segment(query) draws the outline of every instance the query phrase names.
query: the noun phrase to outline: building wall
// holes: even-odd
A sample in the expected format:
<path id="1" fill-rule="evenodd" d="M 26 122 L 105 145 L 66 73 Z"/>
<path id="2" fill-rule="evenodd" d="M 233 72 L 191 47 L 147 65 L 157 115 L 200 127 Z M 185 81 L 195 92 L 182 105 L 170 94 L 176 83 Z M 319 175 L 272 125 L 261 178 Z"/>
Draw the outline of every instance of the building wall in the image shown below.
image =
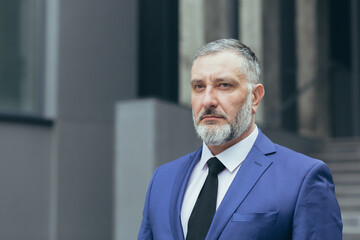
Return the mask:
<path id="1" fill-rule="evenodd" d="M 197 137 L 193 127 L 191 109 L 187 107 L 183 107 L 170 103 L 153 99 L 140 99 L 142 100 L 122 101 L 117 104 L 116 113 L 116 124 L 115 177 L 114 193 L 115 195 L 114 209 L 115 217 L 115 234 L 114 239 L 119 240 L 136 239 L 140 227 L 147 188 L 153 173 L 157 167 L 165 163 L 176 159 L 186 154 L 197 150 L 201 145 L 201 141 Z"/>
<path id="2" fill-rule="evenodd" d="M 49 0 L 47 12 L 48 25 L 46 43 L 47 47 L 45 73 L 45 115 L 52 118 L 53 126 L 44 127 L 22 123 L 14 124 L 0 122 L 0 145 L 1 149 L 0 174 L 1 181 L 0 190 L 2 194 L 0 201 L 1 212 L 0 223 L 0 239 L 49 239 L 53 240 L 68 239 L 112 239 L 113 231 L 113 170 L 114 148 L 114 114 L 115 104 L 118 100 L 136 97 L 137 35 L 137 2 L 129 0 L 115 1 L 79 0 Z"/>
<path id="3" fill-rule="evenodd" d="M 92 0 L 74 1 L 68 0 L 59 2 L 59 22 L 57 104 L 57 111 L 55 135 L 56 141 L 54 148 L 54 156 L 57 163 L 57 186 L 56 209 L 54 223 L 56 227 L 52 233 L 53 239 L 112 239 L 113 225 L 113 175 L 114 129 L 113 125 L 115 103 L 121 99 L 134 98 L 136 94 L 137 32 L 137 5 L 136 1 L 109 1 L 105 4 L 100 1 Z"/>
<path id="4" fill-rule="evenodd" d="M 47 0 L 47 16 L 45 82 L 45 115 L 52 118 L 53 126 L 46 126 L 23 123 L 0 122 L 0 190 L 2 194 L 0 201 L 0 239 L 49 239 L 53 240 L 68 239 L 107 239 L 133 237 L 138 226 L 133 224 L 129 230 L 119 225 L 127 221 L 120 214 L 131 215 L 131 211 L 119 207 L 123 201 L 128 201 L 123 190 L 133 191 L 135 183 L 124 183 L 129 173 L 119 162 L 127 164 L 127 144 L 134 150 L 137 140 L 127 142 L 131 132 L 121 124 L 124 119 L 133 124 L 131 116 L 138 116 L 138 123 L 147 133 L 151 141 L 143 140 L 153 153 L 142 182 L 136 182 L 142 187 L 136 203 L 137 214 L 133 220 L 138 224 L 141 217 L 143 198 L 149 178 L 156 166 L 193 150 L 199 146 L 193 131 L 190 108 L 184 108 L 155 100 L 146 100 L 134 103 L 140 105 L 138 110 L 130 108 L 134 102 L 122 102 L 122 106 L 115 107 L 117 102 L 137 98 L 138 58 L 138 1 L 126 0 L 108 1 L 86 0 Z M 279 38 L 281 30 L 279 15 L 283 0 L 260 1 L 238 0 L 240 39 L 249 45 L 262 59 L 266 92 L 263 111 L 260 120 L 265 122 L 281 108 L 281 53 L 286 50 L 281 44 Z M 234 37 L 231 18 L 223 18 L 229 11 L 230 2 L 213 2 L 211 6 L 200 0 L 196 1 L 180 0 L 179 67 L 180 71 L 179 100 L 180 105 L 189 105 L 190 95 L 189 81 L 192 59 L 196 49 L 206 42 L 222 37 Z M 302 77 L 308 73 L 315 77 L 316 64 L 307 65 L 313 51 L 322 41 L 325 35 L 311 40 L 313 35 L 324 33 L 322 13 L 323 9 L 316 4 L 308 5 L 304 1 L 298 0 L 298 32 L 302 34 L 298 41 L 297 49 L 299 60 L 298 68 L 294 70 L 303 81 L 312 77 Z M 298 118 L 315 119 L 319 126 L 328 113 L 326 99 L 321 99 L 314 108 L 312 104 L 319 96 L 313 91 L 310 97 L 299 101 L 305 110 L 299 110 Z M 301 131 L 315 133 L 319 137 L 329 136 L 328 122 L 319 134 L 313 131 L 312 120 L 301 125 Z M 321 20 L 313 31 L 306 22 L 312 19 Z M 142 123 L 147 116 L 141 113 L 149 113 L 153 118 L 150 126 Z M 180 142 L 173 141 L 172 134 L 180 134 Z M 321 58 L 328 55 L 323 54 L 325 44 L 318 52 Z M 309 46 L 310 41 L 312 47 L 305 51 L 300 48 Z M 275 121 L 274 126 L 281 128 L 280 121 Z M 309 12 L 309 7 L 313 18 L 306 17 Z M 132 125 L 133 132 L 140 129 Z M 171 129 L 175 125 L 182 125 L 177 129 Z M 147 158 L 142 156 L 141 161 L 147 162 Z M 167 151 L 162 150 L 164 145 L 168 146 Z"/>
<path id="5" fill-rule="evenodd" d="M 51 147 L 53 139 L 52 128 L 47 126 L 23 125 L 25 124 L 0 122 L 0 190 L 1 194 L 0 203 L 0 239 L 49 239 L 50 219 L 50 215 L 51 189 L 54 183 L 51 174 L 51 168 L 53 163 L 51 160 Z"/>

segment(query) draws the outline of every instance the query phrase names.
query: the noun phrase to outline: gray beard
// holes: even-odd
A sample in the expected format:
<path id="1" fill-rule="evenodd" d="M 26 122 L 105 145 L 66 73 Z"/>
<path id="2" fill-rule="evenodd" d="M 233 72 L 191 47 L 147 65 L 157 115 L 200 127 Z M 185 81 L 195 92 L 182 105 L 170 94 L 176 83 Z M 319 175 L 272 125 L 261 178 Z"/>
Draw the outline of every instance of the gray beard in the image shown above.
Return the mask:
<path id="1" fill-rule="evenodd" d="M 251 92 L 250 92 L 244 104 L 236 115 L 232 122 L 227 124 L 219 125 L 197 125 L 193 113 L 193 120 L 195 129 L 198 135 L 207 145 L 212 146 L 217 146 L 238 138 L 248 129 L 251 123 L 252 118 L 251 109 L 252 105 Z M 198 119 L 198 121 L 203 114 L 204 113 L 200 113 Z"/>

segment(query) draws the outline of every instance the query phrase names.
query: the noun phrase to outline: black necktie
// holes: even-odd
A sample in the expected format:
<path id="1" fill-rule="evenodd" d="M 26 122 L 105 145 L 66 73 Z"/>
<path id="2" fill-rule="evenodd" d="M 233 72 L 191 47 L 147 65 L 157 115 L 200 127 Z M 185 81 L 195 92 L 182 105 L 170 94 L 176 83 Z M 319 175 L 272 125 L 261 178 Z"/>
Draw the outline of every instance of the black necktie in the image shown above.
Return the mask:
<path id="1" fill-rule="evenodd" d="M 218 185 L 218 174 L 226 168 L 216 157 L 212 157 L 214 158 L 209 159 L 207 163 L 209 170 L 207 177 L 198 197 L 189 219 L 188 226 L 188 230 L 186 240 L 204 240 L 206 236 L 210 226 L 216 210 L 216 206 Z"/>

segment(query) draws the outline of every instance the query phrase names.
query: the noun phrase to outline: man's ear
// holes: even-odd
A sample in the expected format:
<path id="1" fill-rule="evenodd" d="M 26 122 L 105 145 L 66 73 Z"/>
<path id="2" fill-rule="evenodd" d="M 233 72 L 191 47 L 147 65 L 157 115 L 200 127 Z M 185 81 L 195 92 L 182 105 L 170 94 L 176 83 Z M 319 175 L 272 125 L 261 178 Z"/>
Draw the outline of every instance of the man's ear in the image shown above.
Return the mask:
<path id="1" fill-rule="evenodd" d="M 262 84 L 257 84 L 253 87 L 252 92 L 252 113 L 255 114 L 257 110 L 259 104 L 265 93 L 265 92 L 264 88 Z"/>

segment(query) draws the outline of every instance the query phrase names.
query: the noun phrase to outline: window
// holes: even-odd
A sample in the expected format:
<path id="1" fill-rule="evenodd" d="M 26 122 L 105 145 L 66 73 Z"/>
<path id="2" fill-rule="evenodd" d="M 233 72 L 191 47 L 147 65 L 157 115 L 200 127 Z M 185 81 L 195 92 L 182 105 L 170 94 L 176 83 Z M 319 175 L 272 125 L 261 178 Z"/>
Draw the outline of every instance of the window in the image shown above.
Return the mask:
<path id="1" fill-rule="evenodd" d="M 43 73 L 44 33 L 44 0 L 1 0 L 0 3 L 0 112 L 4 113 L 15 113 L 35 115 L 40 115 L 42 112 L 43 92 L 42 88 L 43 82 Z"/>

